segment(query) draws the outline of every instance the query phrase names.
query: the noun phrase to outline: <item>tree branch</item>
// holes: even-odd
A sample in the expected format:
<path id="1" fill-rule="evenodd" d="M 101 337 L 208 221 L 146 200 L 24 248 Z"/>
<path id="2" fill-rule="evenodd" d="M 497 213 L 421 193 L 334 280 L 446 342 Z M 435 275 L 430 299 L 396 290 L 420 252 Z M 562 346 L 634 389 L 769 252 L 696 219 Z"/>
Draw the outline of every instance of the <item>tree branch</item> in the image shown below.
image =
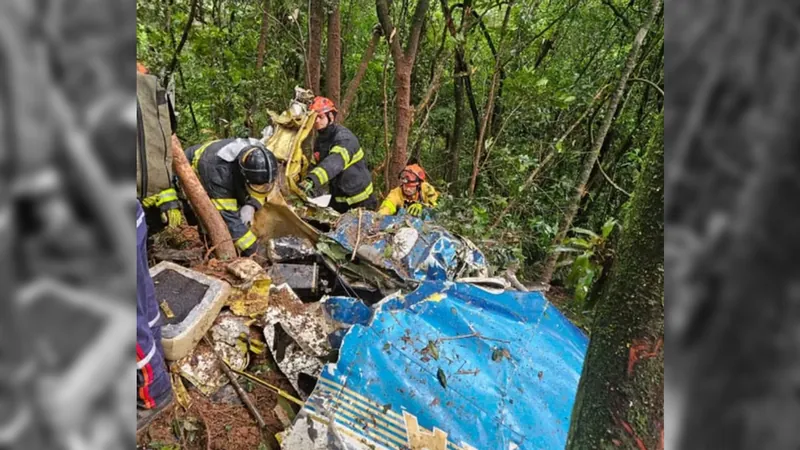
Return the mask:
<path id="1" fill-rule="evenodd" d="M 349 109 L 355 97 L 356 92 L 366 72 L 369 63 L 373 57 L 375 49 L 382 33 L 382 28 L 377 24 L 373 29 L 372 37 L 359 65 L 357 72 L 348 85 L 345 95 L 340 107 L 340 113 L 337 118 L 337 121 L 342 122 L 346 119 L 349 113 Z"/>
<path id="2" fill-rule="evenodd" d="M 165 80 L 168 80 L 175 69 L 177 64 L 179 55 L 187 40 L 194 18 L 195 12 L 196 14 L 198 0 L 192 0 L 190 12 L 179 43 L 176 49 L 167 71 L 166 72 Z"/>
<path id="3" fill-rule="evenodd" d="M 659 92 L 662 97 L 665 95 L 664 91 L 655 83 L 649 80 L 640 78 L 631 78 L 630 81 L 635 81 L 642 82 L 648 84 L 653 87 Z"/>
<path id="4" fill-rule="evenodd" d="M 406 58 L 413 62 L 413 60 L 409 58 L 414 58 L 417 53 L 417 49 L 419 45 L 420 37 L 423 26 L 429 5 L 429 0 L 419 0 L 416 6 L 412 21 L 410 35 L 405 54 Z"/>
<path id="5" fill-rule="evenodd" d="M 517 53 L 517 55 L 521 55 L 528 47 L 540 37 L 544 35 L 547 31 L 561 21 L 575 8 L 579 5 L 582 0 L 577 0 L 572 4 L 571 4 L 563 14 L 554 20 L 548 25 L 540 32 L 538 33 L 526 44 Z M 513 60 L 514 56 L 509 56 L 502 64 L 503 67 Z"/>
<path id="6" fill-rule="evenodd" d="M 399 38 L 397 35 L 396 29 L 392 21 L 387 0 L 376 0 L 376 3 L 378 18 L 391 51 L 393 59 L 396 61 L 402 61 L 404 56 L 403 53 Z"/>
<path id="7" fill-rule="evenodd" d="M 425 109 L 432 96 L 437 92 L 440 86 L 441 82 L 441 78 L 444 70 L 444 66 L 443 61 L 450 58 L 440 58 L 432 81 L 422 100 L 420 101 L 419 105 L 414 108 L 414 113 Z M 412 123 L 413 125 L 414 118 L 412 114 Z"/>
<path id="8" fill-rule="evenodd" d="M 629 30 L 633 30 L 633 27 L 630 22 L 616 7 L 610 0 L 602 0 L 602 3 L 610 8 L 615 16 L 622 20 L 623 23 Z"/>

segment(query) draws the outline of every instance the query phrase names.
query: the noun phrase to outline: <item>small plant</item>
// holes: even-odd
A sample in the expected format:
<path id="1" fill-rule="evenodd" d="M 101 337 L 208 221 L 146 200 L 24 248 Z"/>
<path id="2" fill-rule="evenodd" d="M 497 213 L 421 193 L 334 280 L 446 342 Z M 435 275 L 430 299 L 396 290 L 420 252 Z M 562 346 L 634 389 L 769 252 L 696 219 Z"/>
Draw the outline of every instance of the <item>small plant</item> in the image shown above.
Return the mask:
<path id="1" fill-rule="evenodd" d="M 575 291 L 575 300 L 579 306 L 583 306 L 594 282 L 601 274 L 605 260 L 610 257 L 612 250 L 607 245 L 612 232 L 618 226 L 618 222 L 612 218 L 605 222 L 599 234 L 587 229 L 576 227 L 572 229 L 571 233 L 576 235 L 565 240 L 562 246 L 557 247 L 554 251 L 570 255 L 559 263 L 557 267 L 571 267 L 566 279 L 566 285 Z"/>

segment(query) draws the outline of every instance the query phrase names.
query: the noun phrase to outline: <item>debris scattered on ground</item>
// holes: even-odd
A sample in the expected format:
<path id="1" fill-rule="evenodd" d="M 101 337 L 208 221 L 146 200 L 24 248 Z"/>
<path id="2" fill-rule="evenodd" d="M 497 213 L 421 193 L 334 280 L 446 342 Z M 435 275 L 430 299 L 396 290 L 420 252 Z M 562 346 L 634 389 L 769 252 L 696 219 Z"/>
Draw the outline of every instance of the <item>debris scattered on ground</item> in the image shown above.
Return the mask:
<path id="1" fill-rule="evenodd" d="M 201 341 L 197 346 L 192 354 L 178 361 L 178 365 L 181 375 L 189 381 L 204 394 L 208 396 L 212 395 L 220 388 L 228 383 L 226 375 L 218 365 L 214 353 L 206 342 Z M 216 352 L 228 362 L 230 366 L 243 371 L 247 366 L 249 361 L 249 353 L 238 344 L 240 333 L 249 333 L 249 328 L 244 324 L 245 320 L 227 311 L 223 311 L 217 318 L 210 330 Z"/>
<path id="2" fill-rule="evenodd" d="M 276 285 L 287 284 L 294 292 L 298 296 L 308 301 L 315 300 L 319 297 L 318 292 L 318 286 L 320 279 L 319 266 L 315 263 L 309 265 L 303 264 L 295 264 L 277 263 L 272 266 L 269 271 L 269 275 Z"/>
<path id="3" fill-rule="evenodd" d="M 495 448 L 563 448 L 588 339 L 538 292 L 503 291 L 498 294 L 472 284 L 446 281 L 423 283 L 417 290 L 387 299 L 370 308 L 356 299 L 326 298 L 326 313 L 334 320 L 354 322 L 341 345 L 337 361 L 322 368 L 314 390 L 284 438 L 283 448 L 328 448 L 332 426 L 346 442 L 346 448 L 362 450 L 386 447 L 486 449 Z M 355 401 L 364 408 L 348 408 Z"/>
<path id="4" fill-rule="evenodd" d="M 267 277 L 253 282 L 249 289 L 245 290 L 234 288 L 229 296 L 226 304 L 229 306 L 232 313 L 240 316 L 254 318 L 261 316 L 268 308 L 270 297 L 270 289 L 273 282 Z"/>
<path id="5" fill-rule="evenodd" d="M 226 265 L 227 270 L 245 283 L 252 282 L 258 279 L 265 278 L 264 268 L 250 258 L 240 258 Z"/>
<path id="6" fill-rule="evenodd" d="M 279 368 L 302 398 L 306 398 L 313 388 L 313 382 L 319 374 L 324 360 L 331 351 L 327 336 L 335 330 L 325 319 L 322 309 L 322 305 L 318 303 L 304 304 L 287 284 L 272 287 L 270 304 L 264 318 L 264 334 L 270 351 Z M 311 379 L 311 386 L 307 384 Z"/>
<path id="7" fill-rule="evenodd" d="M 313 244 L 309 239 L 295 236 L 285 236 L 269 240 L 269 257 L 271 262 L 276 263 L 304 260 L 316 254 Z"/>

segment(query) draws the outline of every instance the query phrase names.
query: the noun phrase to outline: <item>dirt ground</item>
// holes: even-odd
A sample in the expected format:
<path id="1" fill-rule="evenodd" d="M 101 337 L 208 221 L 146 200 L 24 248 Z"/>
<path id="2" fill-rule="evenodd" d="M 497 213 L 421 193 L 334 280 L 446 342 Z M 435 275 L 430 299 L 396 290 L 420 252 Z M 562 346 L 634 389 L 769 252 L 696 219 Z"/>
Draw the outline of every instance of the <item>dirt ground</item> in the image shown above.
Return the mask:
<path id="1" fill-rule="evenodd" d="M 191 399 L 190 407 L 186 410 L 176 402 L 172 409 L 165 412 L 137 437 L 137 449 L 160 450 L 255 450 L 279 449 L 275 434 L 284 430 L 284 425 L 274 411 L 279 396 L 267 388 L 240 377 L 238 382 L 246 390 L 266 423 L 266 429 L 260 432 L 256 422 L 245 405 L 240 402 L 232 403 L 216 401 L 206 397 L 188 382 L 183 380 Z M 185 226 L 175 232 L 162 234 L 155 241 L 150 251 L 155 252 L 174 249 L 201 251 L 204 257 L 208 250 L 199 238 L 196 229 Z M 290 393 L 294 393 L 292 386 L 278 370 L 268 353 L 258 355 L 250 354 L 251 363 L 246 371 Z M 174 261 L 179 264 L 231 282 L 236 282 L 235 278 L 225 270 L 225 264 L 212 258 L 204 261 Z M 263 342 L 264 336 L 256 324 L 251 329 Z M 300 407 L 294 406 L 292 411 L 297 412 Z"/>
<path id="2" fill-rule="evenodd" d="M 277 404 L 278 396 L 267 388 L 239 377 L 239 381 L 250 397 L 268 426 L 262 435 L 245 404 L 230 404 L 223 401 L 213 401 L 185 382 L 191 398 L 190 407 L 186 410 L 178 404 L 171 410 L 166 412 L 137 437 L 137 448 L 151 450 L 237 450 L 278 449 L 275 433 L 285 430 L 284 426 L 274 411 Z M 273 364 L 262 356 L 254 357 L 251 353 L 252 360 L 249 371 L 266 372 L 259 373 L 258 377 L 289 392 L 293 392 L 291 386 L 282 374 L 269 367 Z M 183 436 L 175 431 L 183 429 Z"/>

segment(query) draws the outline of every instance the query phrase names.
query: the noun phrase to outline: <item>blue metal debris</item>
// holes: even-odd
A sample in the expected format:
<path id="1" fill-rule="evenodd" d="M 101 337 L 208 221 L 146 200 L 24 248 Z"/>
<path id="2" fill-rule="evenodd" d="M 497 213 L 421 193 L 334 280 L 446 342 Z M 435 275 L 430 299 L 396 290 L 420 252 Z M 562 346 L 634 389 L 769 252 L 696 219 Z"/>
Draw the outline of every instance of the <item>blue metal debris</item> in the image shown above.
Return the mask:
<path id="1" fill-rule="evenodd" d="M 426 447 L 431 450 L 474 449 L 563 449 L 566 442 L 571 412 L 588 343 L 586 335 L 566 319 L 541 293 L 508 291 L 493 293 L 469 284 L 437 281 L 423 283 L 413 292 L 388 298 L 371 308 L 357 300 L 340 297 L 326 299 L 326 315 L 345 329 L 350 327 L 341 345 L 339 361 L 324 368 L 315 389 L 283 442 L 283 448 L 409 449 Z"/>
<path id="2" fill-rule="evenodd" d="M 360 215 L 352 211 L 341 217 L 334 230 L 325 235 L 336 242 L 347 251 L 352 253 L 358 241 L 358 257 L 379 268 L 392 271 L 402 279 L 423 280 L 454 280 L 461 277 L 485 276 L 487 272 L 487 263 L 483 254 L 467 239 L 453 235 L 441 226 L 406 215 L 392 216 L 383 216 L 370 211 L 361 211 Z M 404 231 L 414 230 L 410 233 Z"/>

